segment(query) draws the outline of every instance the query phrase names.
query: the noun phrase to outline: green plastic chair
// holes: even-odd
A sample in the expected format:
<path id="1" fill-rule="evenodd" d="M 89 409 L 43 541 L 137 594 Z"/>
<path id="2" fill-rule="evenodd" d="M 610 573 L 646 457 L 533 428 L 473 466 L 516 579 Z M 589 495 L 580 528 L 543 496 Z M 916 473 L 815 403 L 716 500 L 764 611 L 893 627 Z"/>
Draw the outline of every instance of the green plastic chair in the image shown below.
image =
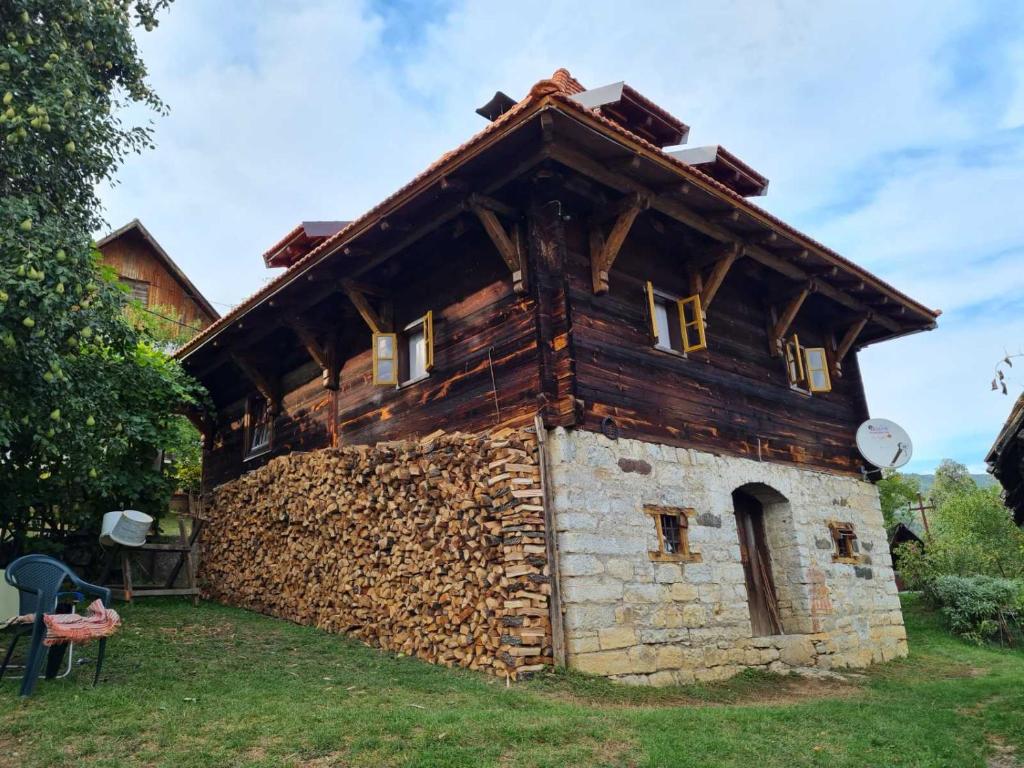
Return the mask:
<path id="1" fill-rule="evenodd" d="M 18 627 L 0 667 L 0 681 L 6 671 L 18 640 L 27 635 L 31 635 L 30 648 L 19 695 L 25 697 L 32 693 L 39 675 L 45 653 L 43 642 L 47 630 L 42 616 L 54 613 L 61 596 L 72 595 L 81 599 L 86 593 L 100 598 L 105 606 L 110 606 L 111 594 L 109 589 L 83 581 L 66 564 L 49 556 L 36 554 L 20 557 L 7 566 L 5 580 L 19 591 L 19 615 L 34 613 L 35 617 L 32 624 Z M 105 654 L 106 638 L 100 638 L 98 646 L 97 660 L 93 686 L 98 682 Z M 63 652 L 61 648 L 55 662 L 48 665 L 47 679 L 55 675 Z M 76 592 L 61 591 L 65 582 L 71 582 Z"/>

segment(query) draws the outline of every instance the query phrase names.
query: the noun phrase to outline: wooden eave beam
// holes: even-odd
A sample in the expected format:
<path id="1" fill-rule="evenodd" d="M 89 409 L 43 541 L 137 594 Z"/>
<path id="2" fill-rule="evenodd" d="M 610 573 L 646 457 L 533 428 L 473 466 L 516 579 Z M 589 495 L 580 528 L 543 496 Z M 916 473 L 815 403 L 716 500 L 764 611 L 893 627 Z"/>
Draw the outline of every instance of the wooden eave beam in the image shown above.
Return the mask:
<path id="1" fill-rule="evenodd" d="M 485 203 L 486 198 L 480 195 L 471 195 L 466 202 L 467 208 L 475 214 L 479 220 L 512 274 L 514 292 L 518 294 L 524 293 L 527 288 L 527 279 L 526 260 L 523 256 L 517 244 L 507 233 L 496 215 L 494 207 Z M 492 204 L 498 201 L 491 201 Z"/>
<path id="2" fill-rule="evenodd" d="M 341 288 L 351 301 L 360 315 L 373 333 L 388 333 L 392 331 L 392 325 L 390 321 L 375 310 L 367 299 L 365 294 L 350 280 L 342 280 L 340 284 Z"/>
<path id="3" fill-rule="evenodd" d="M 806 299 L 814 290 L 814 282 L 808 281 L 790 300 L 780 315 L 773 328 L 772 343 L 773 348 L 781 350 L 781 343 Z"/>
<path id="4" fill-rule="evenodd" d="M 732 244 L 725 255 L 718 259 L 715 263 L 708 278 L 703 282 L 703 286 L 700 292 L 702 309 L 706 312 L 709 308 L 729 271 L 738 258 L 744 254 L 744 247 L 738 242 Z"/>
<path id="5" fill-rule="evenodd" d="M 593 290 L 596 295 L 606 293 L 609 289 L 608 275 L 637 216 L 649 206 L 649 199 L 639 194 L 632 194 L 612 205 L 615 217 L 615 221 L 609 234 L 605 237 L 599 220 L 606 217 L 599 214 L 596 220 L 591 222 L 590 233 L 590 252 Z"/>
<path id="6" fill-rule="evenodd" d="M 231 359 L 238 368 L 250 381 L 257 390 L 267 401 L 272 413 L 276 413 L 280 406 L 280 389 L 279 382 L 272 377 L 268 376 L 248 357 L 235 353 L 231 353 Z"/>
<path id="7" fill-rule="evenodd" d="M 621 192 L 629 192 L 650 196 L 651 207 L 705 235 L 721 242 L 734 242 L 737 238 L 736 234 L 713 222 L 676 200 L 658 195 L 641 183 L 613 171 L 576 150 L 556 141 L 550 148 L 551 158 Z M 812 277 L 806 270 L 771 253 L 761 246 L 751 243 L 745 243 L 745 255 L 762 264 L 796 281 L 804 282 Z M 827 283 L 818 281 L 817 286 L 818 293 L 859 314 L 871 313 L 871 308 L 860 301 Z M 873 321 L 892 333 L 905 333 L 913 329 L 908 329 L 889 317 L 876 314 Z"/>

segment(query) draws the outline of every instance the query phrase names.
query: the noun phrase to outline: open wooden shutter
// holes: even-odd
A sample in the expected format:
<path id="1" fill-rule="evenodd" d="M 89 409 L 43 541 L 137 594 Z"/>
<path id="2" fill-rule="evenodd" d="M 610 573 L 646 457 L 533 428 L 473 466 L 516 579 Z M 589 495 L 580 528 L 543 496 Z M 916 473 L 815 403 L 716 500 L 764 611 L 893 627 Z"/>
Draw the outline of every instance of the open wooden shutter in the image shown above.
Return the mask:
<path id="1" fill-rule="evenodd" d="M 795 333 L 785 346 L 785 354 L 787 366 L 787 374 L 791 385 L 803 385 L 806 381 L 806 373 L 804 365 L 804 360 L 803 349 L 800 345 L 798 337 Z"/>
<path id="2" fill-rule="evenodd" d="M 372 338 L 373 370 L 373 385 L 396 385 L 398 381 L 398 356 L 397 333 L 373 333 Z"/>
<path id="3" fill-rule="evenodd" d="M 678 300 L 677 304 L 682 342 L 684 352 L 690 352 L 703 350 L 707 348 L 703 313 L 699 294 L 695 294 L 689 297 Z"/>
<path id="4" fill-rule="evenodd" d="M 433 315 L 432 311 L 428 311 L 423 318 L 423 323 L 425 347 L 425 370 L 428 372 L 432 370 L 434 366 L 434 336 Z"/>
<path id="5" fill-rule="evenodd" d="M 808 388 L 812 392 L 831 392 L 831 386 L 828 359 L 826 349 L 822 347 L 816 348 L 804 348 L 805 370 Z"/>
<path id="6" fill-rule="evenodd" d="M 659 343 L 659 338 L 655 308 L 655 298 L 653 285 L 651 281 L 647 281 L 645 285 L 645 289 L 647 300 L 649 327 L 650 336 L 655 344 Z M 668 340 L 664 341 L 667 345 Z"/>

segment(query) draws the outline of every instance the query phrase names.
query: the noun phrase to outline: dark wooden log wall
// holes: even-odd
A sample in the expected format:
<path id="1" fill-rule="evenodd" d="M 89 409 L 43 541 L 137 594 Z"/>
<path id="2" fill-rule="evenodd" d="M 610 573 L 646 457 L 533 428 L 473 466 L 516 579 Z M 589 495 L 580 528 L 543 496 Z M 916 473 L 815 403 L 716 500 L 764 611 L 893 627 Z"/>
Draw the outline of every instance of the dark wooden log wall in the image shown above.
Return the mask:
<path id="1" fill-rule="evenodd" d="M 394 298 L 397 328 L 433 309 L 435 316 L 435 369 L 428 379 L 402 388 L 372 386 L 369 328 L 359 327 L 354 335 L 365 342 L 350 348 L 336 393 L 322 388 L 319 369 L 311 361 L 285 374 L 283 405 L 275 423 L 272 452 L 244 461 L 242 444 L 244 401 L 235 402 L 220 415 L 222 425 L 206 455 L 204 483 L 210 488 L 290 451 L 409 438 L 437 430 L 468 431 L 528 424 L 539 409 L 548 426 L 576 426 L 597 431 L 606 417 L 612 417 L 625 437 L 843 472 L 858 472 L 853 433 L 867 414 L 856 356 L 849 355 L 831 393 L 809 396 L 789 389 L 783 361 L 769 353 L 768 332 L 770 304 L 779 302 L 779 284 L 758 278 L 742 260 L 732 268 L 708 313 L 708 351 L 684 358 L 652 349 L 642 285 L 649 278 L 660 288 L 683 295 L 689 294 L 688 256 L 648 227 L 636 225 L 611 271 L 608 295 L 593 295 L 585 219 L 562 220 L 559 204 L 534 203 L 524 228 L 529 255 L 529 291 L 523 296 L 514 294 L 509 272 L 482 231 L 466 233 L 440 261 L 406 259 L 393 283 L 404 287 Z M 825 299 L 811 297 L 792 326 L 806 345 L 823 344 L 835 320 Z"/>
<path id="2" fill-rule="evenodd" d="M 654 349 L 650 340 L 643 285 L 647 279 L 664 290 L 688 296 L 687 252 L 663 247 L 656 237 L 630 234 L 611 273 L 609 294 L 593 295 L 585 222 L 567 223 L 569 297 L 576 376 L 576 394 L 583 403 L 583 428 L 599 430 L 604 417 L 612 417 L 625 437 L 844 472 L 858 471 L 853 434 L 866 413 L 860 374 L 853 353 L 845 360 L 843 378 L 833 378 L 833 392 L 810 396 L 789 388 L 783 361 L 769 353 L 767 284 L 752 277 L 742 260 L 733 267 L 708 312 L 708 350 L 684 358 Z M 823 345 L 828 308 L 822 298 L 816 303 L 809 300 L 792 327 L 805 346 Z"/>
<path id="3" fill-rule="evenodd" d="M 283 378 L 284 401 L 275 421 L 271 452 L 248 460 L 243 459 L 244 401 L 235 402 L 221 415 L 222 425 L 205 456 L 204 485 L 211 488 L 265 463 L 275 455 L 333 445 L 366 444 L 425 435 L 436 430 L 478 432 L 498 425 L 517 426 L 529 424 L 541 403 L 534 295 L 518 296 L 513 292 L 510 276 L 497 252 L 482 233 L 472 232 L 451 243 L 451 253 L 424 263 L 403 265 L 402 290 L 394 296 L 396 329 L 432 310 L 435 315 L 435 369 L 427 379 L 401 388 L 372 385 L 371 331 L 363 325 L 355 335 L 365 342 L 350 352 L 341 372 L 339 389 L 334 393 L 322 387 L 319 368 L 310 362 Z"/>

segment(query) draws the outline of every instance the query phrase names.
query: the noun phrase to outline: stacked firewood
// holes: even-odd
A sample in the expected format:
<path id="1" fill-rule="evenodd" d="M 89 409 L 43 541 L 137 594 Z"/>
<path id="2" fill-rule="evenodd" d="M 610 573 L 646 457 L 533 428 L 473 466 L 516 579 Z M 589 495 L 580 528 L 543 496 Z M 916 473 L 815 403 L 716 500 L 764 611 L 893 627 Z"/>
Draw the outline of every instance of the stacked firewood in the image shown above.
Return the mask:
<path id="1" fill-rule="evenodd" d="M 451 666 L 456 665 L 517 677 L 551 664 L 551 634 L 548 607 L 550 588 L 545 547 L 544 512 L 536 437 L 530 430 L 504 430 L 486 435 L 436 434 L 422 440 L 336 448 L 284 455 L 216 489 L 207 507 L 209 519 L 203 531 L 200 574 L 205 594 L 212 599 L 328 630 L 348 633 L 380 648 Z"/>

